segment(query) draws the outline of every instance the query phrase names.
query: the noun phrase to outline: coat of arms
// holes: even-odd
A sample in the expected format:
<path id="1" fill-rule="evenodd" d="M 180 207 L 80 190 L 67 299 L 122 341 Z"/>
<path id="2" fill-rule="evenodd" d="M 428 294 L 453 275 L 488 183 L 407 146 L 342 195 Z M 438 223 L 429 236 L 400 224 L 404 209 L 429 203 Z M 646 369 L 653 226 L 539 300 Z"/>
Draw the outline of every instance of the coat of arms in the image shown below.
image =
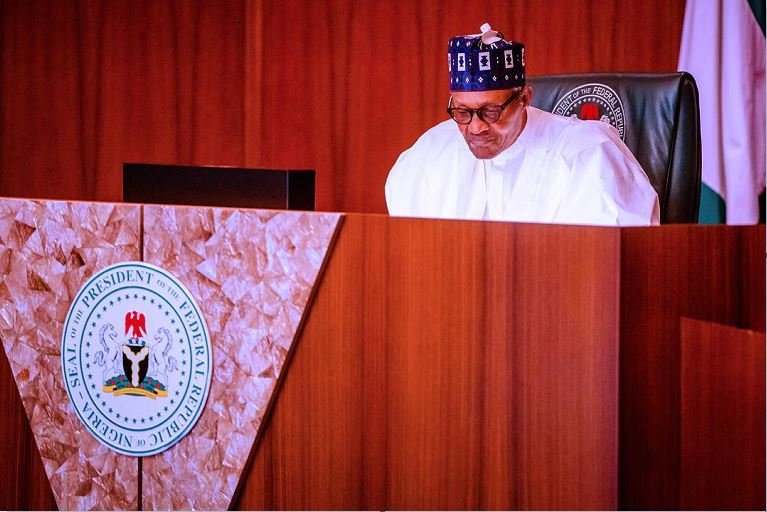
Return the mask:
<path id="1" fill-rule="evenodd" d="M 152 399 L 160 397 L 167 397 L 168 374 L 178 369 L 178 362 L 170 353 L 174 341 L 167 328 L 161 327 L 156 330 L 150 343 L 145 338 L 147 332 L 146 315 L 138 311 L 126 312 L 124 335 L 128 337 L 123 343 L 119 343 L 117 331 L 111 323 L 104 324 L 99 330 L 99 342 L 103 350 L 96 353 L 94 363 L 103 368 L 103 391 L 118 396 L 126 394 L 148 397 Z"/>

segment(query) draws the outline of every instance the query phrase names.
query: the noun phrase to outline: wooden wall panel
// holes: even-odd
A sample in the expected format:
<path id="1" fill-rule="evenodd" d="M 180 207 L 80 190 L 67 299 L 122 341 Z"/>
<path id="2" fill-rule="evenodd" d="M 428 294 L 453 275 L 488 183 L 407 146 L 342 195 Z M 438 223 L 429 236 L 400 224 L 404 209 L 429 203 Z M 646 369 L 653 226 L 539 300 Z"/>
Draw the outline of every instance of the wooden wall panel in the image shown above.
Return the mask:
<path id="1" fill-rule="evenodd" d="M 685 0 L 552 0 L 545 2 L 516 2 L 445 0 L 367 2 L 355 0 L 232 0 L 202 1 L 100 0 L 63 2 L 59 0 L 2 0 L 0 10 L 0 195 L 109 201 L 121 199 L 121 165 L 125 161 L 317 169 L 317 206 L 319 210 L 385 212 L 383 185 L 395 158 L 429 127 L 447 118 L 446 43 L 451 36 L 476 32 L 487 21 L 506 35 L 526 44 L 529 75 L 601 71 L 666 72 L 676 70 Z"/>
<path id="2" fill-rule="evenodd" d="M 618 231 L 610 229 L 415 220 L 353 215 L 346 218 L 259 446 L 235 507 L 243 509 L 356 509 L 615 508 L 617 504 L 617 314 Z"/>
<path id="3" fill-rule="evenodd" d="M 620 507 L 630 509 L 673 509 L 679 507 L 680 477 L 680 320 L 682 316 L 760 331 L 765 329 L 765 233 L 763 227 L 691 226 L 667 226 L 653 229 L 630 228 L 621 230 L 621 258 L 620 447 Z"/>
<path id="4" fill-rule="evenodd" d="M 765 333 L 683 318 L 681 329 L 681 449 L 680 508 L 686 510 L 712 509 L 717 510 L 765 510 Z"/>

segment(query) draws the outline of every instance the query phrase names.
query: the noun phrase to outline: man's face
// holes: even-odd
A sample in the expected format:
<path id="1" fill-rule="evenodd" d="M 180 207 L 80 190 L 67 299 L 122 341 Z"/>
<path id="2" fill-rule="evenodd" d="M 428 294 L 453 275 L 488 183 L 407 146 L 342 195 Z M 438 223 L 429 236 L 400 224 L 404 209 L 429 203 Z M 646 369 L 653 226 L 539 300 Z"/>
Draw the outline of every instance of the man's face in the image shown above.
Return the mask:
<path id="1" fill-rule="evenodd" d="M 451 93 L 452 98 L 451 107 L 476 110 L 488 106 L 500 106 L 517 93 L 518 95 L 502 112 L 497 122 L 488 123 L 480 119 L 475 111 L 469 124 L 457 124 L 473 155 L 480 159 L 488 159 L 493 158 L 512 145 L 518 137 L 525 125 L 526 115 L 525 107 L 529 104 L 532 97 L 532 89 L 529 85 L 521 89 L 514 89 L 483 91 L 462 92 L 456 91 Z"/>

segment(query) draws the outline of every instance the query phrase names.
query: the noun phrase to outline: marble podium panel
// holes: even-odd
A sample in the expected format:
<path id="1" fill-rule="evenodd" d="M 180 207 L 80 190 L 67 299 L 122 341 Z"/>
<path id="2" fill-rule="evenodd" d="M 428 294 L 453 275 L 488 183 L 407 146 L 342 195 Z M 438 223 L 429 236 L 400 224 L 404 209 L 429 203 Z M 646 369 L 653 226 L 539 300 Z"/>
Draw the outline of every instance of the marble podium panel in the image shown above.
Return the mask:
<path id="1" fill-rule="evenodd" d="M 287 359 L 340 220 L 340 214 L 49 201 L 0 198 L 0 337 L 56 501 L 60 509 L 228 509 L 257 437 L 261 423 Z M 69 307 L 83 284 L 100 269 L 122 261 L 143 261 L 157 265 L 179 278 L 192 293 L 208 325 L 213 351 L 213 372 L 210 395 L 199 421 L 185 438 L 165 452 L 141 459 L 113 452 L 94 438 L 76 416 L 63 382 L 61 358 L 62 331 Z"/>
<path id="2" fill-rule="evenodd" d="M 140 206 L 128 205 L 12 199 L 0 199 L 0 335 L 56 501 L 60 509 L 136 509 L 138 505 L 138 460 L 115 453 L 91 436 L 75 414 L 64 387 L 61 365 L 61 335 L 69 305 L 83 283 L 98 269 L 120 261 L 140 259 Z"/>

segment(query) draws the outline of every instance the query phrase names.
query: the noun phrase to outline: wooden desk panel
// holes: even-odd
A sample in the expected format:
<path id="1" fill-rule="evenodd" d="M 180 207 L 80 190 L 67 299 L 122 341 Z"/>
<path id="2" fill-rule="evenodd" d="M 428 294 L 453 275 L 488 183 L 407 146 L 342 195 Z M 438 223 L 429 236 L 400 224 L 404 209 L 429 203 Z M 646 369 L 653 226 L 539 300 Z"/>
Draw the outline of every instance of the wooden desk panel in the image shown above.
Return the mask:
<path id="1" fill-rule="evenodd" d="M 249 509 L 550 509 L 677 508 L 691 502 L 707 475 L 691 471 L 706 464 L 686 463 L 687 454 L 700 452 L 684 437 L 685 393 L 706 392 L 688 383 L 682 371 L 681 316 L 764 332 L 765 236 L 763 227 L 693 226 L 617 229 L 387 218 L 348 214 L 264 427 L 234 507 Z M 4 483 L 0 487 L 0 507 L 36 509 L 56 507 L 7 362 L 0 354 L 0 395 L 3 405 L 0 439 L 7 452 Z M 738 480 L 759 477 L 758 467 Z M 712 395 L 708 403 L 721 403 L 724 395 Z M 743 366 L 733 360 L 729 375 Z M 705 503 L 718 503 L 724 490 Z"/>
<path id="2" fill-rule="evenodd" d="M 298 509 L 441 508 L 449 509 L 520 508 L 616 508 L 617 502 L 617 362 L 618 230 L 461 222 L 445 222 L 348 215 L 332 255 L 244 485 L 236 508 Z"/>
<path id="3" fill-rule="evenodd" d="M 686 317 L 761 331 L 765 329 L 765 234 L 763 226 L 699 226 L 673 225 L 653 229 L 629 228 L 621 230 L 621 261 L 620 450 L 620 507 L 628 509 L 675 509 L 679 507 L 680 476 L 680 319 Z"/>
<path id="4" fill-rule="evenodd" d="M 5 352 L 0 349 L 0 445 L 2 476 L 0 480 L 0 510 L 57 510 L 57 505 L 53 494 L 18 391 Z"/>
<path id="5" fill-rule="evenodd" d="M 765 510 L 765 334 L 691 319 L 683 319 L 681 329 L 681 447 L 680 508 L 686 510 Z"/>

